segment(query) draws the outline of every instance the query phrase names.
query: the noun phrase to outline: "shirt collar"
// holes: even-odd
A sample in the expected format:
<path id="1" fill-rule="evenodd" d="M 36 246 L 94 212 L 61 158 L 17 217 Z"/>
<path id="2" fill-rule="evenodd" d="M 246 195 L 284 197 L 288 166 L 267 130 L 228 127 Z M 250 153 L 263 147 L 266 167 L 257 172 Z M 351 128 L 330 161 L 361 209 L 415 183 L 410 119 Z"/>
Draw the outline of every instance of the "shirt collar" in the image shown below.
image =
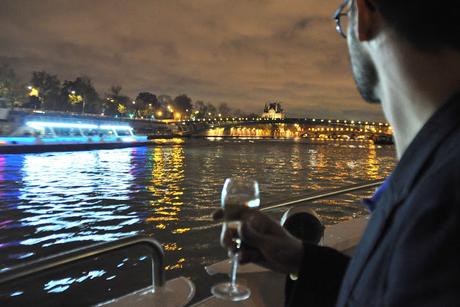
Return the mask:
<path id="1" fill-rule="evenodd" d="M 372 211 L 375 210 L 378 202 L 383 198 L 387 198 L 388 206 L 397 202 L 405 197 L 414 185 L 416 181 L 429 166 L 431 158 L 440 147 L 441 143 L 460 125 L 460 91 L 454 95 L 440 108 L 434 114 L 427 122 L 419 132 L 406 150 L 391 176 L 387 178 L 382 186 L 378 188 L 372 199 L 364 200 L 364 204 Z"/>
<path id="2" fill-rule="evenodd" d="M 384 192 L 388 187 L 389 185 L 390 177 L 388 177 L 383 183 L 383 184 L 378 187 L 372 197 L 363 199 L 362 203 L 371 213 L 376 209 L 377 205 L 377 204 L 381 198 Z"/>

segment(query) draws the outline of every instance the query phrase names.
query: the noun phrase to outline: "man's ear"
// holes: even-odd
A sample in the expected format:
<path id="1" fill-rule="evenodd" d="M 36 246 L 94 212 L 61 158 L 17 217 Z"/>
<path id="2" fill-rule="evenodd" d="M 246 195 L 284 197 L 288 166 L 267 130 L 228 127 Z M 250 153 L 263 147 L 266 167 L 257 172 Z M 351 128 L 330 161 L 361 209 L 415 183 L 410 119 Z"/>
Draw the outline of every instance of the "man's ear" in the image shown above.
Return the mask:
<path id="1" fill-rule="evenodd" d="M 374 38 L 376 34 L 380 20 L 379 20 L 377 12 L 374 5 L 371 0 L 355 0 L 356 4 L 356 23 L 355 30 L 358 38 L 361 42 L 365 41 L 369 41 Z"/>

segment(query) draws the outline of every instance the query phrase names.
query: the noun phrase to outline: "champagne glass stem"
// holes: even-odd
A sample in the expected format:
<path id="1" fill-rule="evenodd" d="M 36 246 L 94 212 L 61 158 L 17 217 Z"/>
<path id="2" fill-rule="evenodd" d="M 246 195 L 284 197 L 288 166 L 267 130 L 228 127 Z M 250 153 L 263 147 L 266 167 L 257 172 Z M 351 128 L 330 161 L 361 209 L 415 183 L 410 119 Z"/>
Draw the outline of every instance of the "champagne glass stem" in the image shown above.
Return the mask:
<path id="1" fill-rule="evenodd" d="M 235 289 L 236 282 L 236 278 L 238 266 L 238 262 L 239 254 L 238 252 L 234 252 L 232 253 L 231 266 L 231 286 L 232 290 Z"/>

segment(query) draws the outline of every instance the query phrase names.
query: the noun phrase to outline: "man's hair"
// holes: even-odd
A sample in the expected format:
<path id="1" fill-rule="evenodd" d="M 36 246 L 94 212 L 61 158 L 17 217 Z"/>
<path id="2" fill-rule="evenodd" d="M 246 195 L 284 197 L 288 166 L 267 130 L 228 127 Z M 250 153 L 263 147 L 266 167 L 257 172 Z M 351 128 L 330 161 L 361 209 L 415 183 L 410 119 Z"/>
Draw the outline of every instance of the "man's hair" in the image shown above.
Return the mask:
<path id="1" fill-rule="evenodd" d="M 370 0 L 388 23 L 392 27 L 400 34 L 417 47 L 424 50 L 430 51 L 434 51 L 445 48 L 452 48 L 460 51 L 460 0 L 455 0 Z"/>

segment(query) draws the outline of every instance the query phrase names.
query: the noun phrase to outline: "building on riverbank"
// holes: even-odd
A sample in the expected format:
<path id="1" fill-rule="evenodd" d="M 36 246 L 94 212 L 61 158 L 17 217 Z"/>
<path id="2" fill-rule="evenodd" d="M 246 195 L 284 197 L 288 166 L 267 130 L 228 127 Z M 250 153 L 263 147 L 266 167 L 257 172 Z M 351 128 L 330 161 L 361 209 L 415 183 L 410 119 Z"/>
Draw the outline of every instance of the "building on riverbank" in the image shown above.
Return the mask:
<path id="1" fill-rule="evenodd" d="M 267 104 L 266 104 L 264 109 L 264 113 L 262 114 L 262 118 L 277 119 L 283 119 L 285 118 L 285 114 L 283 109 L 281 108 L 281 104 L 278 102 L 271 102 Z"/>

